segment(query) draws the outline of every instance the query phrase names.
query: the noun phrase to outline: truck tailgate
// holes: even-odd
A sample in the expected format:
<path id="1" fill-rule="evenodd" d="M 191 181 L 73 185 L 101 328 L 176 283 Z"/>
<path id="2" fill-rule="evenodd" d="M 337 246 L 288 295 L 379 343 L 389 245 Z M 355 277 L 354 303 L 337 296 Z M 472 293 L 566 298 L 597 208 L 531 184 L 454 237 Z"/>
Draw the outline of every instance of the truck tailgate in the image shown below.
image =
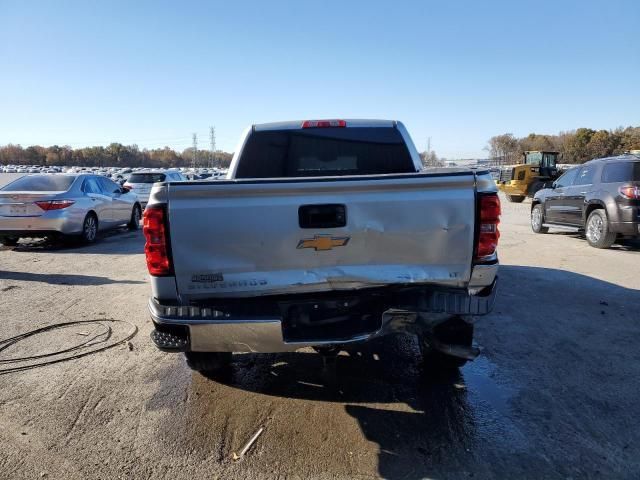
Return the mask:
<path id="1" fill-rule="evenodd" d="M 475 211 L 475 178 L 473 172 L 457 172 L 450 174 L 417 174 L 354 177 L 174 183 L 168 184 L 168 211 L 171 247 L 178 291 L 183 299 L 264 295 L 372 287 L 388 284 L 428 283 L 464 287 L 470 279 L 473 250 Z M 307 205 L 344 205 L 346 212 L 346 226 L 327 228 L 300 228 L 299 207 Z"/>

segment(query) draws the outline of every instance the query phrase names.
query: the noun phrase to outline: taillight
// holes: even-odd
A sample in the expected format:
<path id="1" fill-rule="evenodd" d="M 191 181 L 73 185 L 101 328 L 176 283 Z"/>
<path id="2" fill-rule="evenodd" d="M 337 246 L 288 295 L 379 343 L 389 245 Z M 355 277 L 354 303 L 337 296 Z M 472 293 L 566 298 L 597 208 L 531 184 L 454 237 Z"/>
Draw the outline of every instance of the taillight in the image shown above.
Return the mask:
<path id="1" fill-rule="evenodd" d="M 126 185 L 126 184 L 122 186 L 122 188 L 128 191 L 131 191 L 133 187 L 129 185 Z"/>
<path id="2" fill-rule="evenodd" d="M 500 234 L 498 227 L 500 220 L 501 209 L 500 202 L 497 194 L 481 194 L 479 197 L 480 208 L 479 219 L 479 232 L 475 255 L 475 259 L 480 261 L 488 259 L 494 255 L 496 251 Z"/>
<path id="3" fill-rule="evenodd" d="M 168 233 L 166 225 L 166 211 L 164 207 L 158 206 L 152 206 L 145 208 L 143 216 L 143 232 L 146 240 L 145 245 L 145 253 L 148 270 L 151 275 L 156 276 L 162 276 L 173 275 L 173 265 L 169 254 L 168 237 Z"/>
<path id="4" fill-rule="evenodd" d="M 41 209 L 47 211 L 54 210 L 58 210 L 62 209 L 67 208 L 74 204 L 75 202 L 71 200 L 53 200 L 49 201 L 39 201 L 35 202 Z"/>
<path id="5" fill-rule="evenodd" d="M 619 194 L 628 199 L 640 199 L 640 187 L 638 186 L 623 186 L 618 188 Z"/>
<path id="6" fill-rule="evenodd" d="M 302 128 L 319 128 L 340 127 L 346 127 L 346 120 L 308 120 L 303 122 Z"/>

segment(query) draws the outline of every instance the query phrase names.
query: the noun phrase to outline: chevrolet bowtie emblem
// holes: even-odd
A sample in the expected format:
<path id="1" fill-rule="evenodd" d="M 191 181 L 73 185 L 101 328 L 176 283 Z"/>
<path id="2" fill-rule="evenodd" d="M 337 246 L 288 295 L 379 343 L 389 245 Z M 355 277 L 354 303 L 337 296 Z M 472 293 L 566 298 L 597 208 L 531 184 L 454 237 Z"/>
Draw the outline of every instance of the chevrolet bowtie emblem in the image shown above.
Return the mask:
<path id="1" fill-rule="evenodd" d="M 297 246 L 297 249 L 309 248 L 313 248 L 317 251 L 331 250 L 335 247 L 346 246 L 351 237 L 346 236 L 336 237 L 329 235 L 316 235 L 312 238 L 300 240 Z"/>

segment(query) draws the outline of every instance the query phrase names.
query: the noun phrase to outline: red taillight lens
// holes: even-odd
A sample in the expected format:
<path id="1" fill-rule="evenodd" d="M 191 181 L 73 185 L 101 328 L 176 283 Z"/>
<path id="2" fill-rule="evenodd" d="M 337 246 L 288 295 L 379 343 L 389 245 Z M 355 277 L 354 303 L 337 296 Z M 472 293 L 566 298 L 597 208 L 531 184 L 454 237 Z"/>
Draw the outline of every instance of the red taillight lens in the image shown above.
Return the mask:
<path id="1" fill-rule="evenodd" d="M 479 219 L 480 223 L 478 239 L 475 258 L 477 260 L 485 260 L 495 254 L 497 247 L 500 234 L 498 227 L 500 220 L 501 209 L 500 202 L 497 194 L 486 194 L 479 197 L 480 205 L 480 212 Z"/>
<path id="2" fill-rule="evenodd" d="M 638 186 L 622 186 L 624 187 L 619 187 L 618 192 L 619 190 L 619 194 L 628 199 L 640 199 L 640 187 Z"/>
<path id="3" fill-rule="evenodd" d="M 41 209 L 47 211 L 54 210 L 58 210 L 62 209 L 67 208 L 74 204 L 75 202 L 71 200 L 54 200 L 50 201 L 39 201 L 35 202 Z"/>
<path id="4" fill-rule="evenodd" d="M 145 247 L 146 260 L 149 273 L 154 276 L 165 276 L 173 274 L 173 268 L 171 259 L 169 254 L 168 245 L 166 223 L 166 211 L 164 207 L 152 207 L 145 208 L 143 216 L 143 232 L 146 240 Z"/>
<path id="5" fill-rule="evenodd" d="M 123 185 L 123 187 L 122 188 L 128 191 L 131 191 L 132 187 L 133 186 L 127 185 Z"/>
<path id="6" fill-rule="evenodd" d="M 303 122 L 302 128 L 319 128 L 340 127 L 346 127 L 346 120 L 308 120 Z"/>

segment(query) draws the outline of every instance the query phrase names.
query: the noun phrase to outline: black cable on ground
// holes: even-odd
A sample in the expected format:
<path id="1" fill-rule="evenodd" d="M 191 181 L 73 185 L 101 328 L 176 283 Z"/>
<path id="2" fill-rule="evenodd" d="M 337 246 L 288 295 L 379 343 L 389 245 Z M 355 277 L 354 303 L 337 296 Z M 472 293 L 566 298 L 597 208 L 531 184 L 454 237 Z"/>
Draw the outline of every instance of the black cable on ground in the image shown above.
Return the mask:
<path id="1" fill-rule="evenodd" d="M 79 349 L 87 345 L 105 335 L 104 342 L 110 338 L 112 331 L 111 327 L 105 325 L 96 320 L 94 322 L 104 328 L 104 331 L 94 336 L 89 338 L 81 343 L 69 348 L 48 353 L 37 355 L 4 359 L 0 359 L 0 364 L 32 360 L 52 356 L 58 355 Z M 5 340 L 0 340 L 0 352 L 24 339 L 45 331 L 50 331 L 57 328 L 66 328 L 74 325 L 73 324 L 67 325 L 57 324 L 53 326 L 44 327 L 44 329 L 39 329 Z"/>
<path id="2" fill-rule="evenodd" d="M 137 326 L 127 321 L 112 319 L 98 319 L 94 320 L 83 320 L 59 323 L 46 326 L 6 339 L 0 340 L 0 353 L 15 344 L 27 338 L 33 337 L 38 334 L 75 325 L 88 324 L 97 324 L 105 329 L 101 332 L 75 346 L 44 354 L 35 355 L 5 359 L 0 359 L 0 365 L 11 365 L 33 360 L 44 359 L 72 352 L 77 352 L 72 355 L 25 365 L 11 366 L 7 368 L 0 368 L 0 375 L 22 371 L 62 362 L 79 358 L 114 347 L 128 341 L 136 335 L 138 330 Z M 112 336 L 112 328 L 104 323 L 115 322 L 127 324 L 132 327 L 130 331 L 124 338 L 112 341 L 106 344 Z M 99 347 L 88 350 L 80 351 L 95 345 Z"/>

